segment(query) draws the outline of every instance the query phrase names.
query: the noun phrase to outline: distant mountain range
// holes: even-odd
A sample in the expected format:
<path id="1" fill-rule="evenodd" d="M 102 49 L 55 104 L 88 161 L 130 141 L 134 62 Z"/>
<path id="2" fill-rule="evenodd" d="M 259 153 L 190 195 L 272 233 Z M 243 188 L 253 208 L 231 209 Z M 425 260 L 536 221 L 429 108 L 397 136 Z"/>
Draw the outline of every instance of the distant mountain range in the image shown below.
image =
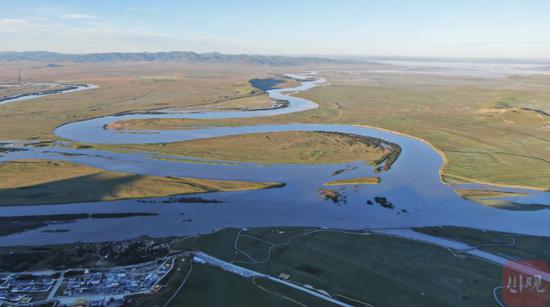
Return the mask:
<path id="1" fill-rule="evenodd" d="M 234 55 L 215 52 L 209 53 L 199 53 L 187 51 L 160 52 L 152 53 L 145 52 L 131 53 L 101 53 L 79 54 L 69 54 L 41 51 L 30 51 L 28 52 L 0 52 L 0 61 L 36 61 L 53 63 L 58 62 L 72 62 L 87 63 L 108 62 L 127 61 L 142 62 L 165 61 L 171 61 L 191 63 L 223 63 L 246 64 L 275 66 L 296 65 L 319 64 L 351 63 L 364 62 L 355 60 L 340 60 L 318 57 L 271 56 L 263 55 L 252 55 L 244 54 Z"/>

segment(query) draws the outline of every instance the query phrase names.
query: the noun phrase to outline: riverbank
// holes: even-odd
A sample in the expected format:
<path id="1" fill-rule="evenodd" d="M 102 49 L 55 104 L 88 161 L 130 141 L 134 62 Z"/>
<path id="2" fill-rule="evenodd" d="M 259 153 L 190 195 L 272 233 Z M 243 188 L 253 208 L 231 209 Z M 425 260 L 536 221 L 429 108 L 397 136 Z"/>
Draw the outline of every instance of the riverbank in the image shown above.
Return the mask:
<path id="1" fill-rule="evenodd" d="M 28 92 L 18 94 L 10 95 L 0 96 L 0 105 L 27 100 L 53 95 L 73 92 L 90 89 L 96 88 L 96 85 L 84 84 L 72 84 L 54 83 L 45 85 L 49 87 L 54 87 L 51 89 L 42 89 L 34 91 L 31 89 L 27 90 Z"/>
<path id="2" fill-rule="evenodd" d="M 125 63 L 114 63 L 108 67 L 82 63 L 69 63 L 57 68 L 37 67 L 30 63 L 3 63 L 4 67 L 9 67 L 16 72 L 19 68 L 25 70 L 25 78 L 29 80 L 41 80 L 52 83 L 57 82 L 81 84 L 94 84 L 99 87 L 91 91 L 84 91 L 41 97 L 38 104 L 33 99 L 3 105 L 0 109 L 0 120 L 3 124 L 0 134 L 0 139 L 19 140 L 44 139 L 51 140 L 57 139 L 52 131 L 64 123 L 132 111 L 140 111 L 192 107 L 206 107 L 210 105 L 229 108 L 250 103 L 257 107 L 264 107 L 270 104 L 269 98 L 262 98 L 255 103 L 256 97 L 245 98 L 253 92 L 262 92 L 248 84 L 249 79 L 265 76 L 269 72 L 286 72 L 288 68 L 283 69 L 279 68 L 229 64 L 220 69 L 219 65 L 203 64 L 192 65 L 177 63 L 146 63 L 136 66 Z"/>
<path id="3" fill-rule="evenodd" d="M 106 251 L 129 245 L 147 260 L 152 258 L 145 246 L 163 246 L 161 257 L 176 252 L 199 250 L 209 255 L 247 269 L 295 283 L 349 304 L 393 305 L 398 306 L 404 304 L 416 306 L 455 304 L 459 302 L 470 305 L 494 305 L 493 289 L 501 284 L 501 267 L 491 262 L 463 255 L 461 250 L 449 249 L 399 237 L 363 231 L 342 231 L 326 229 L 284 228 L 223 229 L 210 234 L 183 238 L 157 239 L 142 239 L 130 241 L 110 242 L 64 246 L 44 246 L 39 249 L 28 247 L 0 248 L 0 263 L 10 263 L 12 267 L 26 267 L 16 262 L 30 264 L 29 257 L 42 257 L 39 265 L 31 266 L 37 270 L 68 268 L 54 259 L 61 251 L 70 255 L 79 251 L 82 263 L 70 263 L 76 267 L 90 267 L 99 257 L 92 251 L 99 250 Z M 173 303 L 184 302 L 193 305 L 214 304 L 231 292 L 235 300 L 244 303 L 254 301 L 271 302 L 270 298 L 281 295 L 271 296 L 257 288 L 256 282 L 270 291 L 301 302 L 309 302 L 308 296 L 223 271 L 218 268 L 198 263 L 191 264 L 191 258 L 186 256 L 185 260 L 178 259 L 177 268 L 161 281 L 159 292 L 149 295 L 131 297 L 132 302 L 140 306 L 161 305 L 174 295 Z M 474 246 L 503 255 L 547 259 L 548 255 L 536 247 L 542 244 L 547 244 L 548 238 L 479 231 L 465 228 L 447 227 L 418 228 L 419 232 L 462 241 Z M 110 262 L 125 265 L 115 253 L 109 253 L 104 264 Z M 216 288 L 217 295 L 213 296 L 206 289 Z M 249 289 L 244 296 L 236 289 Z M 400 272 L 399 278 L 394 277 L 396 271 Z M 231 281 L 228 285 L 221 281 Z"/>
<path id="4" fill-rule="evenodd" d="M 73 214 L 58 214 L 42 215 L 20 216 L 0 216 L 0 237 L 23 232 L 51 225 L 58 225 L 63 228 L 63 223 L 69 223 L 83 219 L 103 219 L 120 218 L 139 217 L 154 216 L 159 214 L 147 212 L 128 212 L 124 213 L 113 213 Z M 67 229 L 60 228 L 52 230 L 44 230 L 43 232 L 57 233 L 71 231 Z"/>
<path id="5" fill-rule="evenodd" d="M 378 127 L 413 135 L 428 141 L 443 152 L 446 159 L 443 174 L 447 182 L 466 182 L 542 190 L 547 190 L 550 186 L 549 164 L 550 159 L 549 142 L 547 135 L 548 117 L 535 112 L 512 113 L 514 117 L 499 113 L 479 113 L 484 109 L 503 102 L 515 107 L 524 108 L 528 105 L 544 110 L 550 94 L 550 88 L 541 86 L 544 76 L 526 76 L 519 79 L 509 78 L 476 80 L 455 76 L 440 80 L 428 75 L 405 80 L 399 75 L 376 74 L 378 85 L 367 82 L 368 77 L 343 76 L 328 72 L 325 76 L 331 85 L 316 88 L 297 96 L 315 101 L 321 106 L 320 110 L 301 114 L 296 121 L 305 122 L 317 117 L 320 122 L 348 123 Z M 514 82 L 521 82 L 523 88 L 519 91 Z"/>
<path id="6" fill-rule="evenodd" d="M 111 200 L 129 199 L 224 191 L 238 191 L 282 187 L 283 183 L 270 183 L 222 180 L 212 180 L 189 178 L 145 176 L 107 171 L 71 162 L 46 160 L 18 160 L 0 163 L 0 206 L 61 204 L 66 203 L 91 202 Z"/>
<path id="7" fill-rule="evenodd" d="M 449 164 L 449 160 L 445 152 L 438 148 L 430 142 L 424 139 L 408 134 L 393 130 L 369 125 L 362 124 L 360 125 L 355 125 L 353 126 L 372 128 L 381 130 L 408 137 L 422 142 L 430 147 L 439 154 L 442 159 L 443 163 L 439 169 L 439 173 L 441 178 L 441 182 L 451 186 L 456 184 L 467 183 L 473 183 L 483 185 L 487 185 L 497 187 L 522 189 L 540 191 L 549 191 L 548 188 L 528 186 L 524 185 L 502 184 L 491 182 L 487 182 L 474 179 L 470 178 L 462 177 L 455 175 L 451 175 L 447 174 L 445 170 L 448 164 Z"/>
<path id="8" fill-rule="evenodd" d="M 140 129 L 167 130 L 190 129 L 213 127 L 228 127 L 265 124 L 308 123 L 353 124 L 385 128 L 393 132 L 404 132 L 408 136 L 415 136 L 440 153 L 445 162 L 441 171 L 442 179 L 447 183 L 473 183 L 544 191 L 550 188 L 550 175 L 547 171 L 550 154 L 545 130 L 549 123 L 546 116 L 536 112 L 525 112 L 512 118 L 501 118 L 503 114 L 483 113 L 479 111 L 503 101 L 511 105 L 521 102 L 523 110 L 528 100 L 526 91 L 506 90 L 514 85 L 508 80 L 495 80 L 475 81 L 454 77 L 439 85 L 440 81 L 428 75 L 417 80 L 426 86 L 420 89 L 402 80 L 387 75 L 377 76 L 389 84 L 382 86 L 363 85 L 361 81 L 354 82 L 353 77 L 344 77 L 329 72 L 323 75 L 329 79 L 330 85 L 320 87 L 294 95 L 320 103 L 320 108 L 304 112 L 268 117 L 252 118 L 200 119 L 138 119 Z M 533 96 L 545 102 L 548 90 L 536 86 Z M 523 79 L 527 89 L 541 81 L 535 75 Z M 458 89 L 454 84 L 462 84 Z"/>

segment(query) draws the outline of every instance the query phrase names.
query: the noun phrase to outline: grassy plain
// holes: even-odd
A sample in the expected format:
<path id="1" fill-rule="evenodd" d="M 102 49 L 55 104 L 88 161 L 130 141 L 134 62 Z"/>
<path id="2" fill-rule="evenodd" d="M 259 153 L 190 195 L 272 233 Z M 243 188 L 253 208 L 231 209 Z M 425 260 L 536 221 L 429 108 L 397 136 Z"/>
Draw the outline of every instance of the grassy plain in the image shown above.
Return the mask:
<path id="1" fill-rule="evenodd" d="M 245 231 L 237 229 L 225 229 L 209 234 L 185 238 L 164 239 L 173 251 L 200 250 L 217 257 L 254 270 L 276 276 L 282 273 L 289 274 L 289 281 L 309 285 L 316 289 L 326 291 L 335 298 L 354 305 L 395 306 L 455 306 L 459 305 L 478 306 L 491 306 L 495 304 L 492 294 L 494 288 L 501 285 L 502 268 L 498 265 L 432 245 L 401 238 L 372 233 L 352 232 L 299 228 L 258 228 Z M 321 303 L 310 297 L 261 280 L 251 281 L 210 266 L 194 264 L 189 278 L 173 302 L 174 307 L 184 301 L 192 306 L 216 305 L 224 301 L 232 304 L 293 305 L 289 298 L 303 304 L 316 306 Z M 550 254 L 545 246 L 549 244 L 549 238 L 478 230 L 456 227 L 427 227 L 414 230 L 431 235 L 461 241 L 489 252 L 522 259 L 541 259 L 550 262 Z M 94 263 L 96 258 L 92 244 L 73 244 L 67 245 L 40 247 L 0 247 L 0 256 L 9 258 L 11 266 L 18 267 L 18 262 L 27 263 L 29 259 L 47 256 L 52 262 L 55 255 L 61 255 L 73 262 L 81 258 L 88 263 Z M 132 304 L 142 306 L 163 305 L 179 286 L 191 268 L 190 259 L 180 257 L 176 263 L 176 269 L 163 281 L 161 291 L 154 295 L 132 297 Z M 256 264 L 235 249 L 235 245 L 254 259 Z M 35 269 L 46 269 L 49 267 L 39 266 Z"/>
<path id="2" fill-rule="evenodd" d="M 204 127 L 208 125 L 231 126 L 237 125 L 291 123 L 295 122 L 312 123 L 364 124 L 402 132 L 427 140 L 446 155 L 447 161 L 443 171 L 444 179 L 450 182 L 483 182 L 512 186 L 524 186 L 541 189 L 550 189 L 550 115 L 550 77 L 541 75 L 490 78 L 473 76 L 450 76 L 423 74 L 367 72 L 368 66 L 355 65 L 338 67 L 318 67 L 321 76 L 327 79 L 327 84 L 298 95 L 318 102 L 322 108 L 305 112 L 265 118 L 233 119 L 205 121 L 197 120 L 159 120 L 131 122 L 128 127 L 139 129 L 176 129 Z M 12 81 L 17 74 L 17 69 L 24 65 L 23 76 L 28 80 L 87 82 L 100 85 L 99 89 L 43 98 L 38 100 L 3 106 L 0 110 L 0 139 L 55 138 L 50 131 L 60 124 L 81 119 L 127 111 L 146 110 L 170 107 L 229 108 L 266 105 L 265 98 L 250 91 L 249 79 L 264 76 L 269 72 L 279 73 L 305 70 L 300 67 L 285 68 L 244 66 L 184 65 L 168 63 L 129 63 L 109 64 L 99 67 L 92 64 L 68 64 L 62 67 L 48 68 L 42 63 L 3 63 L 0 81 Z"/>
<path id="3" fill-rule="evenodd" d="M 0 163 L 0 202 L 1 206 L 14 205 L 26 205 L 77 202 L 87 202 L 174 195 L 182 194 L 256 189 L 278 187 L 279 183 L 267 183 L 236 181 L 222 181 L 187 178 L 145 176 L 123 173 L 110 172 L 79 164 L 62 161 L 36 160 L 19 160 Z"/>
<path id="4" fill-rule="evenodd" d="M 237 275 L 210 266 L 195 263 L 184 287 L 168 306 L 285 306 L 300 306 L 295 301 L 305 303 L 309 306 L 332 306 L 316 298 L 287 287 L 282 287 L 270 281 L 258 279 L 245 279 Z M 180 264 L 181 270 L 175 272 L 162 284 L 166 287 L 159 293 L 155 295 L 136 297 L 129 303 L 133 306 L 162 306 L 169 298 L 185 277 L 189 271 L 189 258 L 185 263 Z"/>
<path id="5" fill-rule="evenodd" d="M 445 227 L 428 227 L 415 229 L 416 231 L 433 236 L 445 238 L 466 243 L 472 246 L 475 246 L 482 250 L 495 254 L 505 255 L 517 259 L 540 259 L 550 264 L 550 250 L 547 248 L 550 243 L 550 238 L 544 237 L 489 231 L 459 227 L 447 226 Z"/>
<path id="6" fill-rule="evenodd" d="M 550 185 L 550 117 L 539 112 L 525 109 L 550 110 L 550 78 L 545 76 L 515 77 L 491 79 L 460 77 L 434 77 L 417 75 L 406 80 L 399 76 L 362 76 L 357 77 L 341 76 L 334 74 L 330 86 L 320 87 L 299 95 L 320 102 L 325 114 L 320 110 L 305 116 L 311 119 L 318 118 L 322 121 L 372 125 L 405 133 L 427 140 L 446 155 L 447 161 L 443 171 L 445 180 L 454 181 L 478 181 L 506 185 L 516 185 L 548 189 Z M 497 113 L 486 111 L 497 109 L 503 101 L 515 107 Z"/>
<path id="7" fill-rule="evenodd" d="M 34 93 L 42 91 L 50 91 L 61 90 L 67 87 L 59 84 L 43 84 L 25 83 L 21 84 L 13 83 L 0 83 L 0 102 L 4 98 L 20 95 Z"/>
<path id="8" fill-rule="evenodd" d="M 23 81 L 34 81 L 89 83 L 99 85 L 97 89 L 47 97 L 3 105 L 0 109 L 0 139 L 8 140 L 27 139 L 56 139 L 52 132 L 58 126 L 66 123 L 94 117 L 116 114 L 121 112 L 147 110 L 172 107 L 181 108 L 193 106 L 198 107 L 213 105 L 219 108 L 231 108 L 244 105 L 255 107 L 263 107 L 271 105 L 265 94 L 250 85 L 247 80 L 259 77 L 267 77 L 269 73 L 279 73 L 293 71 L 301 71 L 301 67 L 282 68 L 246 65 L 196 65 L 177 63 L 146 63 L 132 62 L 92 64 L 58 63 L 60 67 L 49 67 L 47 63 L 31 62 L 2 62 L 0 66 L 0 82 L 13 82 L 17 80 L 18 69 L 22 69 Z"/>
<path id="9" fill-rule="evenodd" d="M 393 130 L 425 139 L 443 152 L 447 161 L 443 171 L 444 179 L 450 182 L 483 182 L 511 186 L 523 186 L 541 189 L 550 189 L 550 114 L 550 77 L 540 75 L 493 78 L 396 73 L 367 73 L 358 68 L 351 72 L 343 68 L 339 70 L 327 70 L 320 74 L 328 80 L 328 84 L 297 95 L 313 100 L 321 105 L 319 109 L 299 113 L 258 119 L 234 119 L 207 121 L 169 120 L 167 125 L 171 128 L 213 125 L 224 126 L 267 123 L 268 124 L 301 122 L 306 123 L 362 124 Z M 156 129 L 166 128 L 161 121 L 152 121 L 150 127 Z"/>
<path id="10" fill-rule="evenodd" d="M 290 281 L 310 285 L 315 288 L 326 291 L 339 300 L 355 305 L 371 304 L 375 306 L 421 306 L 436 305 L 440 306 L 463 305 L 480 306 L 493 304 L 492 289 L 500 284 L 501 270 L 498 266 L 474 258 L 464 257 L 457 257 L 445 249 L 404 239 L 375 234 L 329 231 L 312 232 L 308 229 L 277 229 L 268 228 L 264 229 L 253 229 L 241 233 L 238 243 L 239 248 L 255 259 L 259 263 L 251 263 L 247 257 L 235 252 L 234 246 L 239 230 L 223 230 L 211 235 L 197 237 L 182 241 L 182 248 L 197 248 L 207 253 L 253 270 L 277 276 L 282 272 L 290 275 Z M 270 255 L 269 251 L 275 245 L 280 245 L 273 248 Z M 213 270 L 210 276 L 216 276 Z"/>
<path id="11" fill-rule="evenodd" d="M 157 153 L 182 156 L 192 156 L 217 160 L 253 162 L 263 164 L 286 163 L 306 163 L 311 164 L 334 163 L 343 163 L 353 161 L 362 160 L 370 164 L 377 164 L 391 154 L 392 150 L 382 146 L 382 141 L 374 138 L 356 138 L 345 134 L 321 132 L 279 132 L 275 133 L 259 133 L 171 143 L 156 145 L 152 144 L 136 145 L 102 145 L 94 147 L 102 149 L 130 151 L 153 151 Z"/>

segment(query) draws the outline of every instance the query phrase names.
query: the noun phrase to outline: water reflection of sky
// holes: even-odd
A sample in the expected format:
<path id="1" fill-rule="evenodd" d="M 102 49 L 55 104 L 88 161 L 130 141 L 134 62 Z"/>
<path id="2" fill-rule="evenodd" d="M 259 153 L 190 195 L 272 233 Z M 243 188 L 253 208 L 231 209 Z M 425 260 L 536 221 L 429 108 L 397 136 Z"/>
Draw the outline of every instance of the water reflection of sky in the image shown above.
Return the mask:
<path id="1" fill-rule="evenodd" d="M 69 213 L 153 212 L 159 215 L 153 216 L 112 219 L 84 219 L 69 223 L 57 224 L 1 238 L 0 245 L 41 244 L 63 243 L 79 241 L 102 241 L 133 238 L 142 235 L 161 237 L 207 233 L 226 227 L 303 226 L 310 227 L 329 227 L 343 229 L 372 229 L 443 225 L 465 226 L 484 229 L 543 235 L 549 235 L 550 210 L 528 212 L 510 211 L 486 207 L 461 199 L 451 188 L 440 181 L 439 170 L 443 162 L 438 153 L 423 142 L 404 136 L 372 128 L 342 125 L 297 124 L 283 125 L 268 125 L 176 131 L 162 131 L 152 134 L 114 132 L 102 129 L 103 125 L 114 120 L 155 117 L 206 118 L 262 116 L 299 111 L 317 107 L 315 103 L 302 99 L 284 95 L 282 90 L 270 91 L 272 97 L 289 99 L 289 108 L 269 111 L 229 112 L 112 116 L 65 125 L 55 130 L 59 136 L 78 141 L 96 143 L 131 143 L 164 142 L 249 133 L 281 131 L 331 131 L 376 137 L 401 145 L 402 153 L 390 171 L 377 174 L 383 180 L 377 185 L 331 187 L 345 195 L 346 201 L 338 204 L 320 198 L 319 191 L 325 182 L 348 178 L 374 176 L 373 168 L 360 161 L 340 164 L 318 165 L 260 165 L 252 163 L 220 164 L 202 164 L 191 161 L 156 160 L 145 154 L 117 153 L 60 147 L 44 148 L 30 148 L 26 151 L 8 153 L 0 157 L 0 161 L 24 158 L 41 158 L 67 160 L 114 171 L 150 175 L 262 181 L 286 182 L 286 187 L 276 189 L 203 194 L 194 196 L 225 201 L 219 204 L 159 203 L 163 198 L 154 199 L 150 202 L 135 200 L 40 206 L 6 207 L 0 208 L 0 216 L 60 214 Z M 549 204 L 549 193 L 528 191 L 529 196 L 521 199 L 525 202 Z M 378 205 L 372 200 L 378 196 L 385 197 L 394 205 L 393 209 Z M 43 233 L 46 229 L 69 229 L 69 232 Z M 333 172 L 344 168 L 348 170 L 334 177 Z M 316 84 L 307 83 L 298 89 L 307 89 Z M 477 188 L 481 185 L 462 185 Z M 518 189 L 503 189 L 513 191 Z"/>

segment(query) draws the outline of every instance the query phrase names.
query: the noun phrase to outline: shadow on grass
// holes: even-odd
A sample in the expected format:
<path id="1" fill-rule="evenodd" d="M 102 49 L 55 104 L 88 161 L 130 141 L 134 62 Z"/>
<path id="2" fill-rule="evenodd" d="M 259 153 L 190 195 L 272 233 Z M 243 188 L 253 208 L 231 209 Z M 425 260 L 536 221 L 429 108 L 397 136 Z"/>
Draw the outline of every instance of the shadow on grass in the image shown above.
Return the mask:
<path id="1" fill-rule="evenodd" d="M 51 204 L 73 202 L 99 201 L 115 197 L 122 198 L 127 194 L 125 190 L 132 190 L 132 184 L 144 177 L 137 175 L 127 175 L 111 177 L 100 174 L 93 174 L 62 180 L 56 181 L 25 187 L 0 190 L 0 202 L 1 206 L 20 205 Z"/>

